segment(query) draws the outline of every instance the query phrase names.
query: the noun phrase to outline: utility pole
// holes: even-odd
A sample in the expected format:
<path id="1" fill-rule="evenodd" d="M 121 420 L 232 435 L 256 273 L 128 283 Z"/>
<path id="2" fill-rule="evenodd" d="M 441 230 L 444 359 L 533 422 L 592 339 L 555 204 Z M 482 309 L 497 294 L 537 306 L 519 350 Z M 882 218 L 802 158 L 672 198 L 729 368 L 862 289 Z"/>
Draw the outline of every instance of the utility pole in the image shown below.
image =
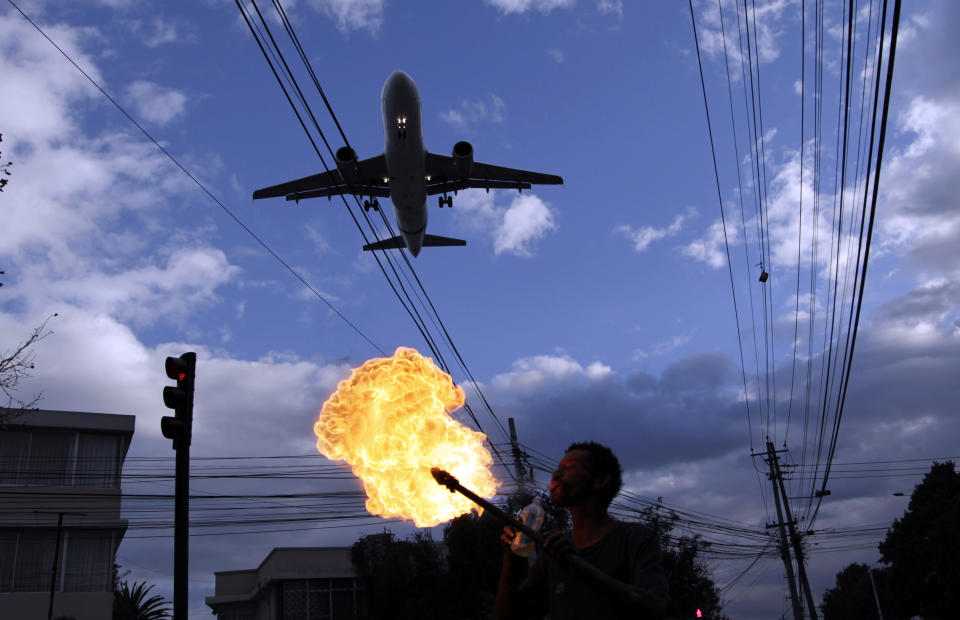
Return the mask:
<path id="1" fill-rule="evenodd" d="M 867 570 L 871 585 L 877 609 L 878 617 L 879 620 L 883 620 L 883 618 L 879 599 L 878 594 L 873 575 L 873 568 L 868 566 L 868 570 Z"/>
<path id="2" fill-rule="evenodd" d="M 62 526 L 64 513 L 60 512 L 58 516 L 57 534 L 55 546 L 55 552 L 53 560 L 53 564 L 49 599 L 48 610 L 48 620 L 52 619 L 54 599 L 58 570 L 58 563 L 60 552 L 60 548 L 62 533 Z"/>
<path id="3" fill-rule="evenodd" d="M 61 512 L 57 512 L 58 518 L 57 527 L 57 531 L 53 561 L 48 607 L 48 620 L 52 619 L 54 600 L 59 569 L 59 558 L 61 550 L 63 519 L 64 515 L 79 516 L 86 516 L 87 513 Z M 44 514 L 44 511 L 34 511 L 35 513 Z"/>
<path id="4" fill-rule="evenodd" d="M 781 471 L 779 465 L 779 461 L 772 442 L 768 441 L 768 453 L 772 455 L 772 466 L 775 471 L 787 518 L 787 522 L 790 533 L 790 537 L 796 555 L 798 576 L 804 593 L 811 620 L 818 620 L 812 592 L 810 588 L 805 569 L 804 555 L 800 538 L 796 530 L 795 523 L 791 513 Z"/>
<path id="5" fill-rule="evenodd" d="M 780 533 L 780 542 L 779 546 L 786 573 L 790 594 L 794 620 L 803 620 L 803 616 L 797 590 L 796 582 L 789 550 L 789 546 L 782 511 L 779 491 L 775 474 L 774 460 L 777 456 L 772 444 L 768 440 L 766 454 L 769 467 L 769 475 L 773 488 L 778 520 L 777 526 Z M 752 456 L 763 455 L 759 453 Z M 766 527 L 773 527 L 772 524 Z"/>
<path id="6" fill-rule="evenodd" d="M 521 487 L 525 487 L 527 476 L 522 460 L 522 453 L 519 446 L 514 418 L 508 418 L 509 431 L 515 470 L 517 481 Z"/>

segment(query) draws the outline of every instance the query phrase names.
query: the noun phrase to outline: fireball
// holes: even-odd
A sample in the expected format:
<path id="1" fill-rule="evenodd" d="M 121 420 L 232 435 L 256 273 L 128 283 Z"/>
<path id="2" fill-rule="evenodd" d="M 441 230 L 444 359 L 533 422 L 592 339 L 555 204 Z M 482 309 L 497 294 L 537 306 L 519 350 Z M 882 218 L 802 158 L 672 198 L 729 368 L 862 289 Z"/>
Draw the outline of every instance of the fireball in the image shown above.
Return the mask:
<path id="1" fill-rule="evenodd" d="M 396 517 L 412 521 L 419 527 L 432 527 L 477 508 L 470 500 L 439 486 L 430 474 L 431 468 L 438 467 L 449 472 L 482 497 L 491 498 L 497 491 L 497 482 L 491 473 L 492 458 L 483 444 L 486 435 L 469 429 L 449 416 L 465 403 L 464 391 L 454 384 L 452 378 L 412 348 L 399 347 L 391 358 L 372 358 L 353 371 L 349 378 L 340 382 L 336 390 L 324 404 L 314 427 L 318 450 L 330 460 L 344 460 L 362 482 L 367 495 L 366 508 L 369 513 L 387 518 Z"/>

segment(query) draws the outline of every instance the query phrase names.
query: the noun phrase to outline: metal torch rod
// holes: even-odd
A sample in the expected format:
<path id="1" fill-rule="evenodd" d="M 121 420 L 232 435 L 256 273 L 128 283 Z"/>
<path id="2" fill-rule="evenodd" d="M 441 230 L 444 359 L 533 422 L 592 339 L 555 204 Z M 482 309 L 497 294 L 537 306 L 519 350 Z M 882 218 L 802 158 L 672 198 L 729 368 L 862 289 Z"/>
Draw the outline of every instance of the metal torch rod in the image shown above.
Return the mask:
<path id="1" fill-rule="evenodd" d="M 552 556 L 567 570 L 606 593 L 614 594 L 631 607 L 645 604 L 642 595 L 636 590 L 614 579 L 601 571 L 575 553 L 569 553 L 561 557 Z M 460 484 L 454 476 L 440 468 L 432 468 L 431 473 L 437 482 L 451 491 L 460 493 L 492 514 L 511 527 L 521 531 L 534 540 L 542 548 L 545 540 L 541 534 L 518 520 L 513 518 L 490 502 Z"/>
<path id="2" fill-rule="evenodd" d="M 432 468 L 431 473 L 439 484 L 446 487 L 452 492 L 459 492 L 514 529 L 521 531 L 535 541 L 538 545 L 542 546 L 545 539 L 539 532 L 531 528 L 521 521 L 512 517 L 489 501 L 481 497 L 469 489 L 462 486 L 454 476 L 439 468 Z"/>

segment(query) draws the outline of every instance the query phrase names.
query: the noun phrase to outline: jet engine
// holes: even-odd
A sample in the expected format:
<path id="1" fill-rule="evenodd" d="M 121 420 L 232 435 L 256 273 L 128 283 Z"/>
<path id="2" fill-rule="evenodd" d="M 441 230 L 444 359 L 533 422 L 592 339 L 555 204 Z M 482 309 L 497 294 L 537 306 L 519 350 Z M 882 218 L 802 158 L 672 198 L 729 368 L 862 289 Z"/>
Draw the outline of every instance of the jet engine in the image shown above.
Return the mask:
<path id="1" fill-rule="evenodd" d="M 473 161 L 473 147 L 468 141 L 459 141 L 454 146 L 452 152 L 452 156 L 455 170 L 458 178 L 463 179 L 469 178 L 472 171 Z"/>
<path id="2" fill-rule="evenodd" d="M 335 156 L 337 167 L 345 181 L 353 183 L 359 181 L 359 169 L 357 165 L 357 157 L 355 151 L 351 148 L 347 146 L 343 146 L 337 150 Z"/>

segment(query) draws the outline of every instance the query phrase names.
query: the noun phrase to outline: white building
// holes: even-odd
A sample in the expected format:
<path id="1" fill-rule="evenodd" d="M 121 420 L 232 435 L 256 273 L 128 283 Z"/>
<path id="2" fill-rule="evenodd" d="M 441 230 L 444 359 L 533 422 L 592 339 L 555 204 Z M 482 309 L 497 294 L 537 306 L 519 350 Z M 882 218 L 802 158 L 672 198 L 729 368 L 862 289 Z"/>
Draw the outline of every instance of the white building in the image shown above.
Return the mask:
<path id="1" fill-rule="evenodd" d="M 0 617 L 21 620 L 46 619 L 52 597 L 54 618 L 69 617 L 78 620 L 104 620 L 112 616 L 112 572 L 116 551 L 126 531 L 127 521 L 121 518 L 120 472 L 134 431 L 135 416 L 43 410 L 25 413 L 0 424 Z"/>
<path id="2" fill-rule="evenodd" d="M 274 548 L 256 569 L 221 571 L 215 572 L 215 595 L 206 599 L 206 603 L 219 620 L 355 620 L 357 616 L 357 599 L 355 573 L 352 566 L 349 547 L 307 547 L 303 548 Z"/>

